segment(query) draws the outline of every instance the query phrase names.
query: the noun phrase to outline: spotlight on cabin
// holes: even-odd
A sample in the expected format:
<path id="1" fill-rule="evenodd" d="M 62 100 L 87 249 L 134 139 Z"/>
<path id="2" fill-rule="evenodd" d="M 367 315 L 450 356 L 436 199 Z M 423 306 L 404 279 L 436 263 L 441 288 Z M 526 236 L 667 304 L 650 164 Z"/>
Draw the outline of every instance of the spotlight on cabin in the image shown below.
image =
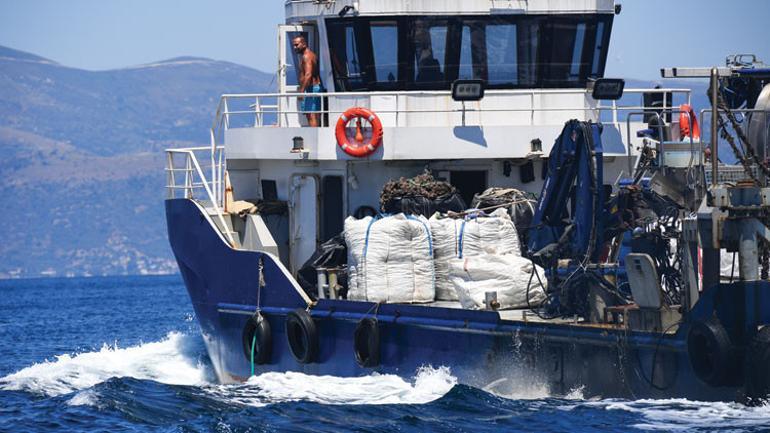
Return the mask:
<path id="1" fill-rule="evenodd" d="M 471 79 L 467 80 L 463 80 L 457 79 L 452 84 L 452 97 L 454 101 L 476 101 L 481 100 L 484 96 L 484 80 L 475 80 Z"/>
<path id="2" fill-rule="evenodd" d="M 300 153 L 304 152 L 304 138 L 300 136 L 296 136 L 292 139 L 293 143 L 291 153 Z"/>
<path id="3" fill-rule="evenodd" d="M 351 11 L 355 11 L 355 7 L 350 5 L 346 5 L 339 11 L 338 15 L 340 18 L 345 17 L 346 14 Z"/>
<path id="4" fill-rule="evenodd" d="M 589 81 L 589 89 L 592 90 L 592 97 L 596 100 L 617 100 L 622 97 L 625 84 L 624 79 L 601 78 L 594 81 Z"/>
<path id="5" fill-rule="evenodd" d="M 531 140 L 530 145 L 531 143 L 531 152 L 533 153 L 542 152 L 542 141 L 538 138 L 534 138 L 536 139 Z"/>

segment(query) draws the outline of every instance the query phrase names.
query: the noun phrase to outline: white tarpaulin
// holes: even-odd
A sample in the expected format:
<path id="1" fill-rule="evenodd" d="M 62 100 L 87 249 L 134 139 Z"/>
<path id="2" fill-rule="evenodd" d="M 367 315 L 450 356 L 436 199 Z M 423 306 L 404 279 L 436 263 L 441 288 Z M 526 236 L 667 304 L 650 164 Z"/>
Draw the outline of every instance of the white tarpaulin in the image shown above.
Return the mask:
<path id="1" fill-rule="evenodd" d="M 377 219 L 369 217 L 358 220 L 352 217 L 346 218 L 344 230 L 348 253 L 348 299 L 378 302 L 412 303 L 431 302 L 435 300 L 435 287 L 431 237 L 427 220 L 422 217 L 407 216 L 400 214 Z"/>
<path id="2" fill-rule="evenodd" d="M 436 299 L 441 300 L 458 300 L 454 285 L 450 279 L 449 261 L 458 258 L 475 256 L 481 254 L 513 254 L 520 257 L 519 241 L 515 227 L 506 210 L 501 208 L 493 212 L 488 216 L 480 216 L 476 218 L 466 219 L 440 218 L 437 213 L 429 220 L 433 241 L 435 262 L 436 288 Z"/>
<path id="3" fill-rule="evenodd" d="M 486 254 L 448 260 L 450 279 L 455 289 L 463 308 L 472 309 L 485 309 L 485 292 L 495 292 L 501 309 L 512 308 L 525 308 L 529 306 L 538 306 L 545 298 L 545 293 L 535 277 L 527 290 L 533 264 L 530 260 L 513 254 L 499 255 Z M 538 267 L 537 271 L 542 279 L 543 269 Z"/>

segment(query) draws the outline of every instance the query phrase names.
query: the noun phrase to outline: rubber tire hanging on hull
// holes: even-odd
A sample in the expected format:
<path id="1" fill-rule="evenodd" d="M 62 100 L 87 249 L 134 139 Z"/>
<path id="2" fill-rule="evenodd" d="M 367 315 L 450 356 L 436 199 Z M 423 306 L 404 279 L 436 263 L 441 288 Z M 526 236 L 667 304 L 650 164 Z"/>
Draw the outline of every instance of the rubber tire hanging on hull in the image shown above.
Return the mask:
<path id="1" fill-rule="evenodd" d="M 249 318 L 244 327 L 242 335 L 243 350 L 247 360 L 251 363 L 252 349 L 252 345 L 254 342 L 254 364 L 267 364 L 270 360 L 272 349 L 272 337 L 270 325 L 261 313 L 257 313 Z M 256 335 L 256 340 L 253 339 Z"/>
<path id="2" fill-rule="evenodd" d="M 359 366 L 366 368 L 377 367 L 380 363 L 380 334 L 377 320 L 374 318 L 364 318 L 359 321 L 354 332 L 354 353 L 356 361 Z"/>
<path id="3" fill-rule="evenodd" d="M 765 326 L 754 336 L 748 347 L 746 354 L 746 376 L 745 380 L 747 398 L 758 400 L 762 400 L 770 397 L 770 326 Z"/>
<path id="4" fill-rule="evenodd" d="M 319 349 L 319 339 L 316 325 L 311 316 L 306 310 L 299 308 L 287 314 L 286 323 L 286 335 L 292 354 L 297 361 L 303 364 L 310 363 L 316 361 Z"/>
<path id="5" fill-rule="evenodd" d="M 711 318 L 704 321 L 696 321 L 692 324 L 687 337 L 688 353 L 691 365 L 697 377 L 704 382 L 712 386 L 738 385 L 735 380 L 742 376 L 740 362 L 736 361 L 735 352 L 727 332 L 718 319 Z"/>

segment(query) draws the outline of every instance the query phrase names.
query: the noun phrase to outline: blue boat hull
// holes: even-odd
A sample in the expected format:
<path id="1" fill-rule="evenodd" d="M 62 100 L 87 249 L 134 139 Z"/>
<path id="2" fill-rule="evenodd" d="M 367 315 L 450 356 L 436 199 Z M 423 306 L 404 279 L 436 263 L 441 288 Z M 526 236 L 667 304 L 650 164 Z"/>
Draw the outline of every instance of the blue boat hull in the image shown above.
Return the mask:
<path id="1" fill-rule="evenodd" d="M 285 322 L 288 313 L 298 308 L 306 309 L 308 304 L 287 271 L 268 254 L 233 249 L 228 246 L 195 202 L 185 199 L 166 200 L 169 239 L 194 307 L 208 351 L 220 382 L 242 382 L 250 376 L 252 365 L 243 348 L 243 329 L 257 308 L 258 291 L 261 312 L 271 325 L 273 346 L 269 363 L 253 366 L 255 374 L 271 371 L 296 371 L 314 375 L 361 376 L 374 372 L 390 373 L 409 378 L 422 366 L 448 366 L 461 383 L 482 388 L 490 386 L 511 389 L 532 386 L 544 388 L 553 396 L 580 389 L 585 397 L 667 398 L 678 397 L 696 400 L 740 400 L 744 394 L 741 386 L 712 387 L 699 380 L 691 368 L 686 344 L 687 326 L 683 326 L 673 335 L 631 331 L 607 326 L 501 320 L 496 312 L 466 310 L 398 304 L 381 304 L 336 300 L 319 300 L 309 311 L 319 331 L 319 353 L 315 363 L 301 364 L 291 353 L 285 333 Z M 376 316 L 380 329 L 380 364 L 374 368 L 363 368 L 355 361 L 352 336 L 360 319 Z M 770 291 L 764 282 L 750 287 L 731 288 L 752 297 L 751 303 L 760 306 L 755 321 L 770 321 L 763 310 L 770 311 Z M 713 300 L 701 302 L 691 316 L 711 314 L 717 306 Z M 259 289 L 261 261 L 265 286 Z"/>

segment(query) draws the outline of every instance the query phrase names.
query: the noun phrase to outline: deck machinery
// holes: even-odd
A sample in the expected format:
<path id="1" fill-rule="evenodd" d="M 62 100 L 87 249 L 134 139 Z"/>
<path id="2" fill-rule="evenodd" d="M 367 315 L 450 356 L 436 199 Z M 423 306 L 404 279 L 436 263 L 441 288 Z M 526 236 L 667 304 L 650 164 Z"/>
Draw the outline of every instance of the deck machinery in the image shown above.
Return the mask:
<path id="1" fill-rule="evenodd" d="M 750 56 L 733 56 L 726 66 L 714 69 L 674 68 L 663 70 L 663 76 L 711 78 L 710 109 L 695 113 L 688 89 L 625 89 L 622 99 L 606 101 L 601 91 L 614 85 L 603 77 L 613 17 L 621 10 L 611 0 L 571 1 L 310 1 L 286 0 L 286 24 L 279 26 L 278 93 L 222 95 L 211 133 L 211 147 L 167 150 L 168 198 L 165 203 L 170 243 L 188 290 L 215 371 L 221 382 L 237 382 L 270 370 L 357 377 L 376 371 L 410 377 L 422 366 L 448 366 L 460 382 L 504 393 L 535 385 L 557 395 L 580 387 L 584 395 L 757 401 L 770 393 L 770 290 L 767 249 L 770 196 L 767 186 L 769 70 Z M 297 273 L 320 245 L 342 232 L 345 217 L 377 212 L 380 189 L 388 179 L 413 176 L 427 171 L 455 186 L 467 200 L 491 186 L 512 187 L 540 196 L 522 253 L 546 271 L 532 273 L 529 286 L 544 285 L 546 301 L 519 310 L 464 309 L 456 302 L 413 304 L 354 301 L 342 297 L 345 267 L 318 268 L 319 291 L 302 289 Z M 296 58 L 289 43 L 301 35 L 318 55 L 323 93 L 319 127 L 308 127 L 297 90 Z M 350 156 L 337 141 L 334 124 L 352 107 L 362 107 L 379 116 L 382 144 L 367 157 Z M 481 85 L 485 92 L 473 98 L 452 98 L 458 84 Z M 738 272 L 720 274 L 721 257 L 735 252 Z M 722 164 L 720 146 L 734 150 L 739 165 Z M 695 124 L 713 117 L 709 142 Z M 362 140 L 371 140 L 370 128 L 363 127 Z"/>

